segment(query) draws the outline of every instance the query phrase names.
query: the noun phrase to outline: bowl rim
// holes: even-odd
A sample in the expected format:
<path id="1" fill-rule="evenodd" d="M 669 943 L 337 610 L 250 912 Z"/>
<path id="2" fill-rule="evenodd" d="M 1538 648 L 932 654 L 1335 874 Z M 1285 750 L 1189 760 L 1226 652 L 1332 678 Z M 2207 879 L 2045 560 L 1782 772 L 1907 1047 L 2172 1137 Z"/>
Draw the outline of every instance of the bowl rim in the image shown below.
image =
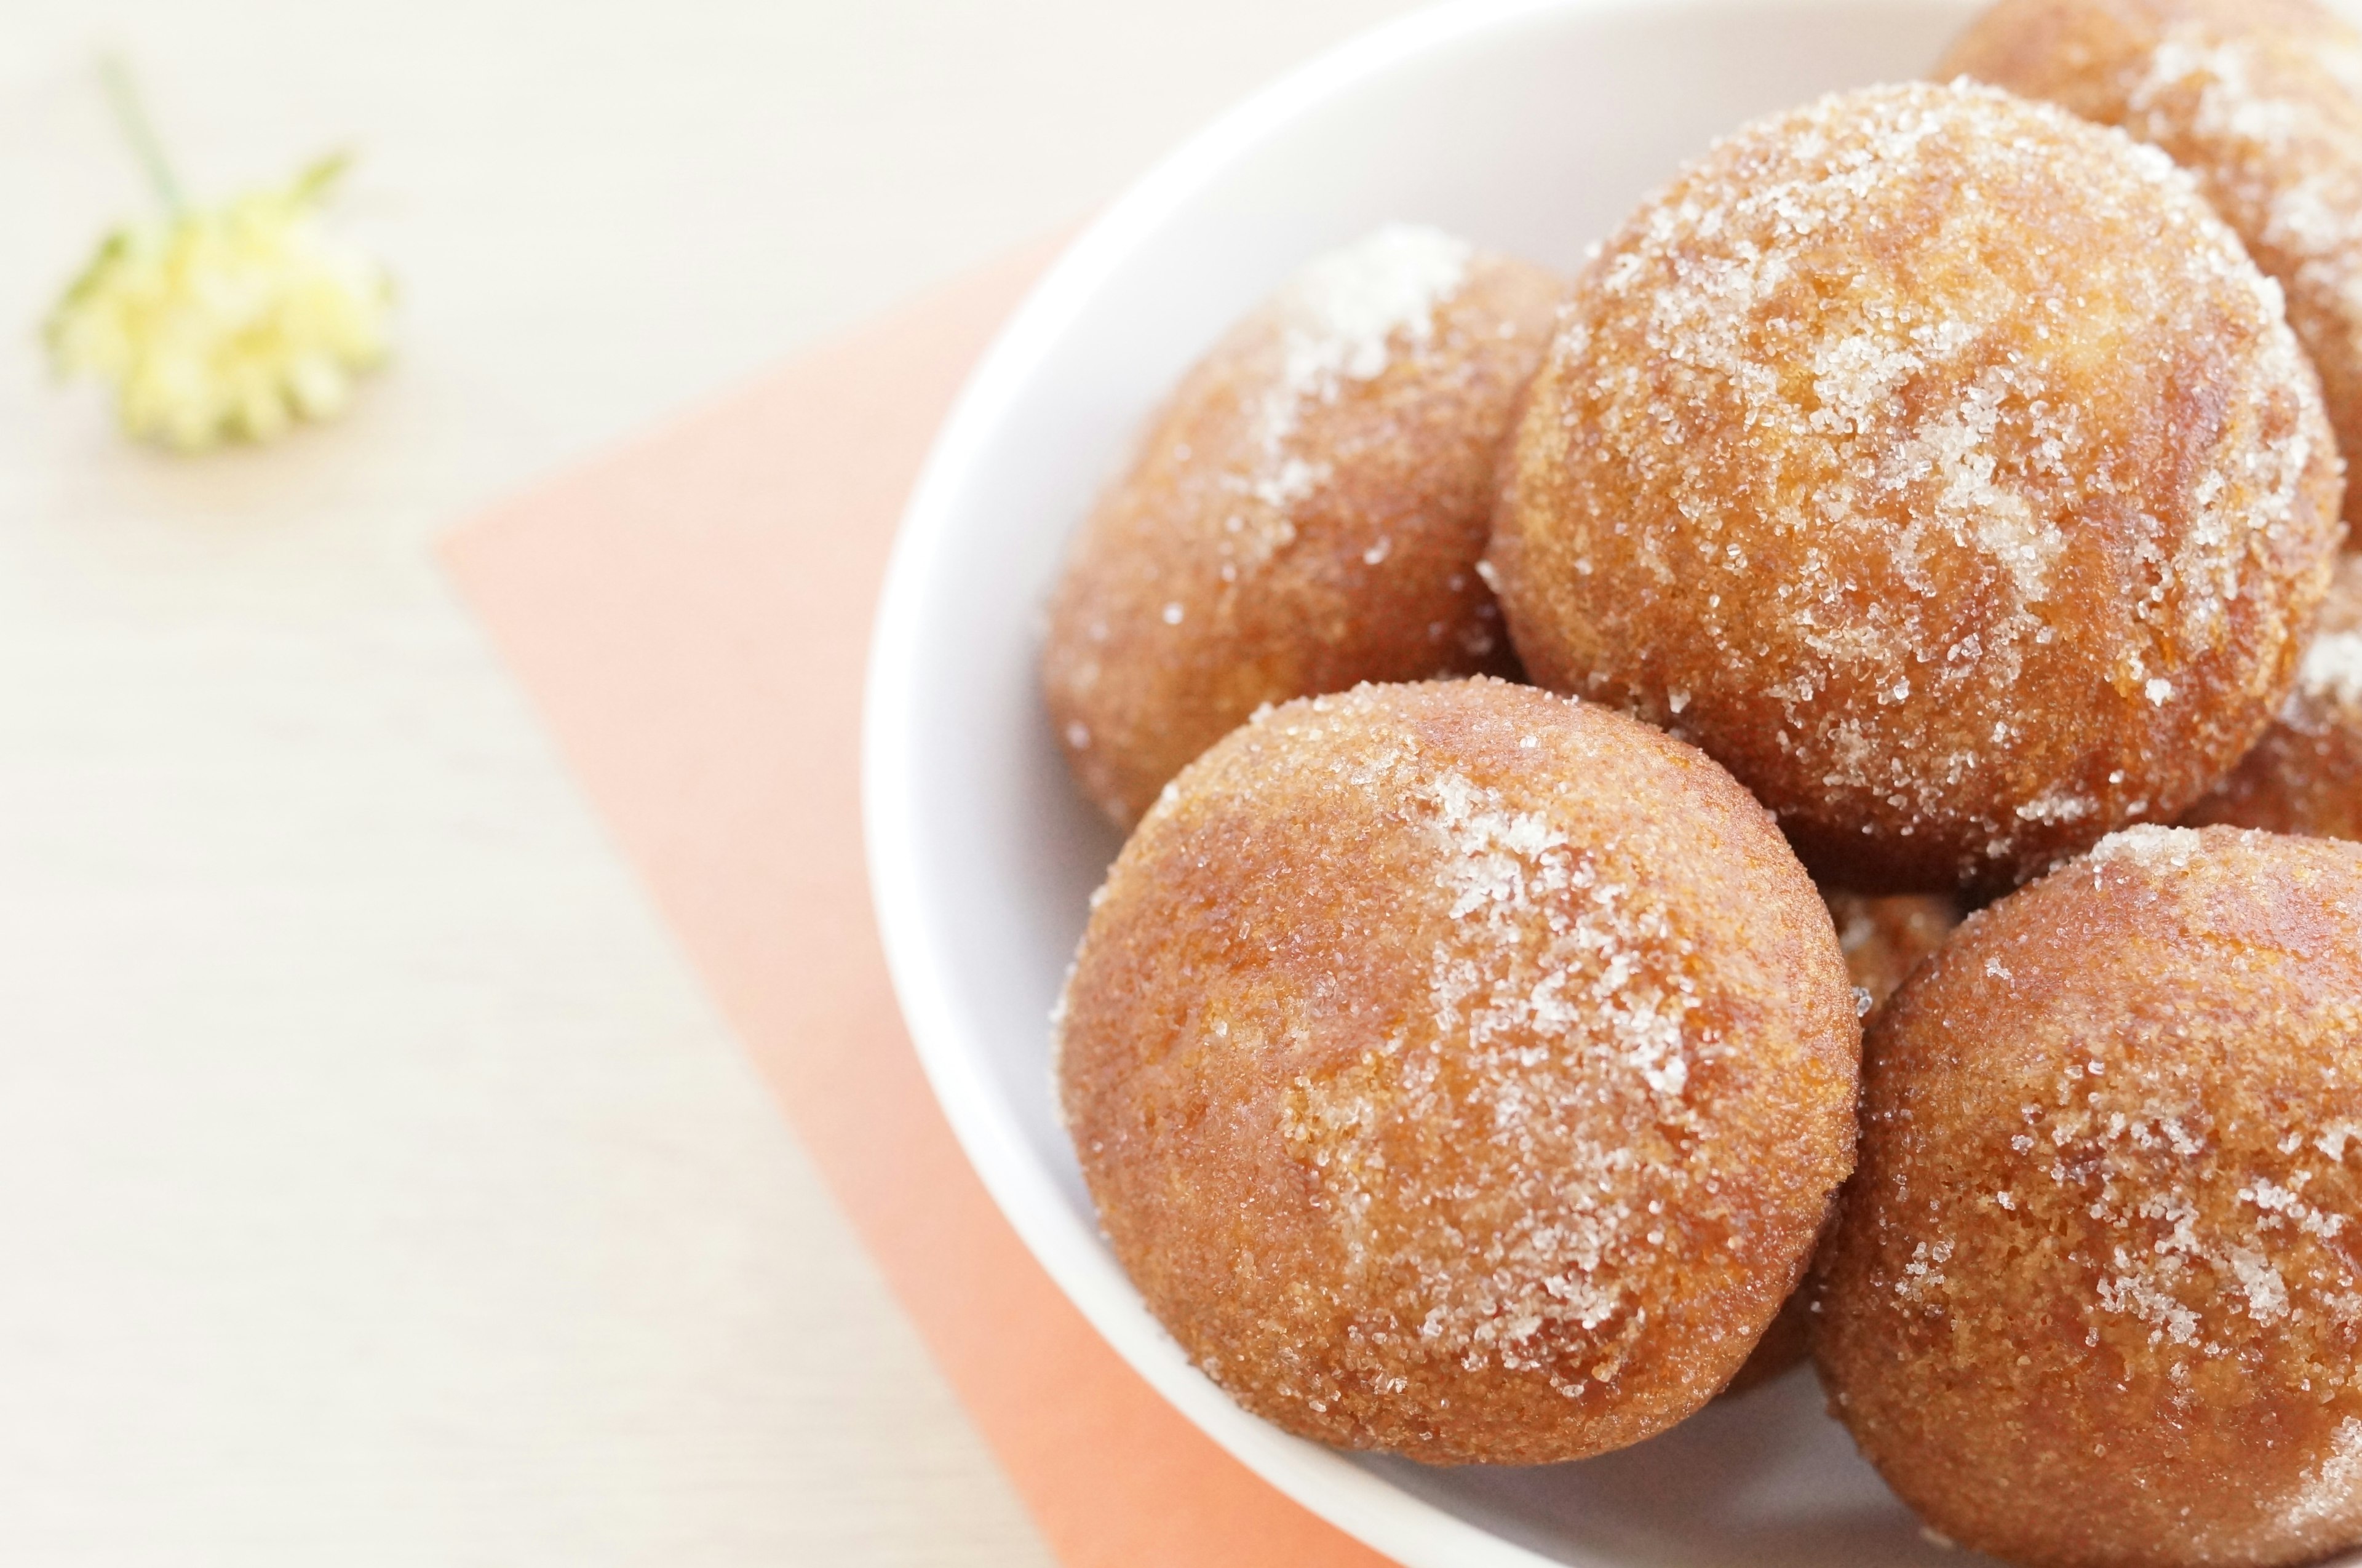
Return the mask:
<path id="1" fill-rule="evenodd" d="M 1452 1514 L 1338 1452 L 1292 1436 L 1245 1411 L 1187 1360 L 1034 1158 L 971 1044 L 974 1032 L 937 980 L 948 966 L 921 916 L 927 879 L 907 825 L 916 812 L 913 699 L 925 679 L 919 656 L 927 563 L 952 528 L 960 502 L 1003 416 L 1098 289 L 1181 208 L 1283 127 L 1429 50 L 1532 17 L 1617 15 L 1663 9 L 1662 0 L 1444 0 L 1358 33 L 1276 77 L 1209 123 L 1156 162 L 1061 251 L 997 334 L 960 390 L 921 468 L 894 542 L 872 632 L 862 710 L 861 806 L 873 909 L 898 1003 L 929 1084 L 967 1160 L 1035 1260 L 1128 1365 L 1222 1449 L 1297 1503 L 1359 1541 L 1412 1568 L 1562 1568 L 1604 1559 L 1544 1555 Z M 1768 10 L 1785 0 L 1738 0 Z"/>

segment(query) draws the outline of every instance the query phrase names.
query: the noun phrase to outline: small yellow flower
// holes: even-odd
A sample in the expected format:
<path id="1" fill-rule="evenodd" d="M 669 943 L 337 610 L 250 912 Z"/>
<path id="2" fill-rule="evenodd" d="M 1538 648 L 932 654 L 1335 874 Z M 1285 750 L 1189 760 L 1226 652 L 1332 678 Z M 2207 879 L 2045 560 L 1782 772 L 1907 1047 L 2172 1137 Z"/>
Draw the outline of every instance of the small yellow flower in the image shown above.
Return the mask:
<path id="1" fill-rule="evenodd" d="M 381 363 L 389 350 L 391 282 L 374 259 L 326 232 L 318 208 L 345 164 L 335 157 L 315 165 L 282 189 L 250 193 L 216 209 L 177 212 L 160 221 L 126 226 L 109 236 L 48 318 L 44 336 L 60 374 L 94 376 L 114 384 L 121 421 L 128 433 L 193 452 L 232 437 L 266 440 L 282 433 L 295 417 L 324 419 L 345 406 L 353 376 Z"/>

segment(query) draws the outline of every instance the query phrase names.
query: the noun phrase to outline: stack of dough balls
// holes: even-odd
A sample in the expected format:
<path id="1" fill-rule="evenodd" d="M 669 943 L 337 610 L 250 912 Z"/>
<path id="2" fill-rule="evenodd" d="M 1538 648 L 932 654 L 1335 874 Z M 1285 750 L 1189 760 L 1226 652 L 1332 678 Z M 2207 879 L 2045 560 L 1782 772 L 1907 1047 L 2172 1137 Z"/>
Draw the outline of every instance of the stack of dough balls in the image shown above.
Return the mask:
<path id="1" fill-rule="evenodd" d="M 2321 375 L 2332 424 L 2344 451 L 2362 450 L 2362 37 L 2312 0 L 2001 0 L 1969 28 L 1937 67 L 1940 76 L 1962 74 L 2058 105 L 2160 148 L 2192 174 L 2208 201 L 2238 233 L 2252 258 L 2287 292 L 2287 316 Z M 2361 521 L 2362 486 L 2347 494 L 2347 522 Z"/>
<path id="2" fill-rule="evenodd" d="M 1823 892 L 1856 995 L 1857 1010 L 1868 1015 L 1893 995 L 1919 965 L 1938 950 L 1963 917 L 1959 900 L 1948 895 L 1898 895 L 1879 898 L 1830 889 Z M 1789 1298 L 1723 1393 L 1734 1397 L 1766 1385 L 1808 1359 L 1813 1309 L 1810 1290 L 1800 1289 Z"/>
<path id="3" fill-rule="evenodd" d="M 1395 224 L 1309 264 L 1195 366 L 1146 433 L 1130 471 L 1105 494 L 1077 538 L 1050 609 L 1043 685 L 1057 732 L 1083 790 L 1119 825 L 1130 828 L 1184 765 L 1264 705 L 1372 682 L 1515 670 L 1494 601 L 1477 575 L 1493 502 L 1494 454 L 1544 347 L 1563 283 L 1539 266 L 1485 252 L 1430 227 Z"/>
<path id="4" fill-rule="evenodd" d="M 1572 279 L 1402 224 L 1311 262 L 1190 369 L 1080 531 L 1051 603 L 1042 671 L 1050 720 L 1084 795 L 1131 834 L 1092 909 L 1055 1021 L 1056 1092 L 1115 1255 L 1187 1355 L 1245 1408 L 1301 1436 L 1440 1463 L 1544 1464 L 1633 1444 L 1810 1356 L 1857 1444 L 1935 1532 L 2030 1565 L 2288 1564 L 2362 1541 L 2361 846 L 2362 723 L 2362 559 L 2342 558 L 2345 437 L 2362 425 L 2362 41 L 2298 0 L 2004 0 L 1963 36 L 1935 81 L 1849 92 L 1738 129 L 1640 205 Z"/>
<path id="5" fill-rule="evenodd" d="M 2307 835 L 2362 841 L 2362 557 L 2342 556 L 2312 639 L 2305 650 L 2295 689 L 2262 740 L 2235 771 L 2197 804 L 2184 820 L 2191 825 L 2227 825 Z"/>

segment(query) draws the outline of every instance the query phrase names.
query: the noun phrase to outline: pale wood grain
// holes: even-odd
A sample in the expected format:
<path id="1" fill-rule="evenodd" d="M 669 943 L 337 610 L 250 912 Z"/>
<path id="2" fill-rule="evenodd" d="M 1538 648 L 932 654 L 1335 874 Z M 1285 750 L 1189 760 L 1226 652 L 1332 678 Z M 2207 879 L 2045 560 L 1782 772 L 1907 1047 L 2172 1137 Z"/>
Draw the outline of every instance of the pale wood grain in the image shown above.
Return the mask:
<path id="1" fill-rule="evenodd" d="M 528 4 L 522 0 L 28 5 L 0 11 L 0 1562 L 95 1564 L 1042 1564 L 1041 1545 L 487 649 L 428 561 L 434 536 L 532 476 L 1001 248 L 1086 213 L 1174 138 L 1275 70 L 1400 3 L 1254 3 Z M 360 150 L 348 221 L 393 262 L 404 288 L 402 358 L 346 421 L 270 449 L 186 463 L 125 447 L 89 395 L 47 386 L 28 328 L 103 225 L 140 199 L 87 70 L 100 42 L 129 46 L 189 184 L 206 191 L 277 176 L 327 145 Z"/>

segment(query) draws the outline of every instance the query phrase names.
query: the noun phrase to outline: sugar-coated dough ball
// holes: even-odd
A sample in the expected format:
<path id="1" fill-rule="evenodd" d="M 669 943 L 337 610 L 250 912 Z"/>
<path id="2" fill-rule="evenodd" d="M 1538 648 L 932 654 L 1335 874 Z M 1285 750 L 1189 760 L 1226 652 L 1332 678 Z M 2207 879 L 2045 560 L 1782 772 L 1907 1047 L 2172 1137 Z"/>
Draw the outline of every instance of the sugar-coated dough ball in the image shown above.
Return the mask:
<path id="1" fill-rule="evenodd" d="M 2331 420 L 2344 452 L 2362 451 L 2362 38 L 2325 8 L 2308 0 L 2003 0 L 1974 22 L 1947 54 L 1938 74 L 1964 74 L 2051 102 L 2158 146 L 2195 175 L 2206 197 L 2240 235 L 2257 263 L 2286 289 L 2288 317 L 2320 373 Z M 2346 496 L 2348 522 L 2362 518 L 2362 490 Z"/>
<path id="2" fill-rule="evenodd" d="M 1992 88 L 1918 84 L 1845 94 L 1741 129 L 1639 209 L 1584 272 L 1518 429 L 1489 559 L 1518 648 L 1534 679 L 1659 722 L 1720 759 L 1772 808 L 1815 873 L 1865 892 L 2005 888 L 2132 820 L 2175 817 L 2245 754 L 2287 693 L 2337 537 L 2341 469 L 2312 373 L 2280 315 L 2279 294 L 2161 152 Z"/>
<path id="3" fill-rule="evenodd" d="M 1101 498 L 1076 542 L 1051 604 L 1042 677 L 1052 720 L 1082 790 L 1121 826 L 1131 825 L 1179 768 L 1264 704 L 1380 681 L 1515 669 L 1495 604 L 1475 569 L 1487 536 L 1496 455 L 1545 343 L 1564 283 L 1537 266 L 1485 252 L 1432 228 L 1396 225 L 1307 265 L 1264 306 L 1242 321 L 1191 371 L 1148 431 L 1131 469 Z"/>
<path id="4" fill-rule="evenodd" d="M 1943 895 L 1901 895 L 1876 897 L 1824 889 L 1824 894 L 1862 1012 L 1884 1003 L 1915 967 L 1940 946 L 1963 918 L 1958 900 Z M 1738 1395 L 1772 1380 L 1808 1359 L 1812 1309 L 1808 1290 L 1801 1288 L 1790 1297 L 1723 1393 Z"/>
<path id="5" fill-rule="evenodd" d="M 2342 556 L 2312 640 L 2301 662 L 2296 685 L 2274 724 L 2235 772 L 2202 801 L 2184 819 L 2191 826 L 2213 823 L 2362 841 L 2362 556 Z"/>
<path id="6" fill-rule="evenodd" d="M 1861 1162 L 1817 1271 L 1816 1355 L 1837 1414 L 1893 1488 L 1934 1527 L 1965 1547 L 2056 1568 L 2295 1563 L 2362 1538 L 2362 845 L 2233 831 L 2136 827 L 1967 922 L 1872 1019 L 1865 1053 Z"/>
<path id="7" fill-rule="evenodd" d="M 1152 1309 L 1198 1364 L 1248 1408 L 1308 1438 L 1442 1463 L 1540 1463 L 1633 1443 L 1680 1420 L 1727 1382 L 1802 1272 L 1829 1198 L 1850 1165 L 1859 1032 L 1845 968 L 1814 888 L 1759 804 L 1703 754 L 1633 720 L 1529 688 L 1485 679 L 1358 690 L 1287 704 L 1225 738 L 1181 775 L 1128 843 L 1095 904 L 1062 1005 L 1058 1077 L 1064 1112 L 1107 1236 Z"/>

